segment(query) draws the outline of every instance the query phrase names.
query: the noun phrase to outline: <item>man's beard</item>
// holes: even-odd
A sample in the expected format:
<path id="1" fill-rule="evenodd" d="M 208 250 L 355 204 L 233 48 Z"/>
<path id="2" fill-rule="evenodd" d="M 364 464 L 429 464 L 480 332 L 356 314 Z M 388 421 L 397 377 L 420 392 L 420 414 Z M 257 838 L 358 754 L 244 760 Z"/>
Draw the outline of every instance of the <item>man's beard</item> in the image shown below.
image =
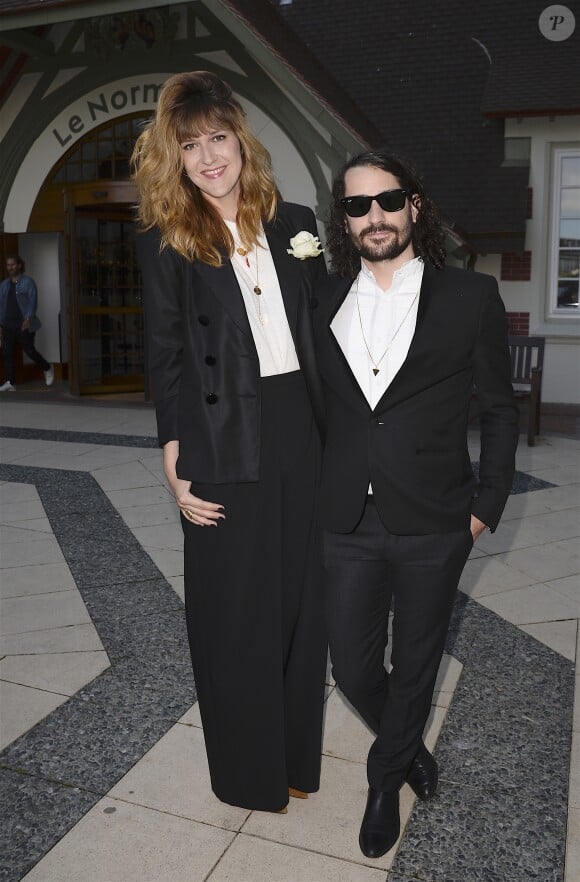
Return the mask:
<path id="1" fill-rule="evenodd" d="M 383 223 L 373 224 L 362 230 L 354 244 L 361 257 L 370 262 L 377 262 L 395 259 L 407 249 L 413 238 L 413 227 L 410 221 L 407 226 L 401 229 L 393 227 Z M 371 233 L 384 232 L 394 233 L 393 237 L 381 243 L 368 242 L 364 241 L 366 235 Z"/>

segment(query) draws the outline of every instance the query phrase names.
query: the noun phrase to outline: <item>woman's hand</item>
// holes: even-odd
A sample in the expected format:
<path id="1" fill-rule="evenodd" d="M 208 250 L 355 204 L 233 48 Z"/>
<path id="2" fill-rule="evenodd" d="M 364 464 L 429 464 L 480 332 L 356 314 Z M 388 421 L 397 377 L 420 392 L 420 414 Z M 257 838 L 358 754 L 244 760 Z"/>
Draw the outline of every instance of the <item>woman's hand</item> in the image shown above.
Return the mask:
<path id="1" fill-rule="evenodd" d="M 475 516 L 475 515 L 471 515 L 470 527 L 474 542 L 478 539 L 481 534 L 487 529 L 487 525 Z"/>
<path id="2" fill-rule="evenodd" d="M 210 525 L 217 526 L 218 521 L 225 518 L 222 505 L 204 500 L 191 494 L 191 482 L 179 478 L 176 473 L 176 465 L 179 453 L 179 441 L 170 441 L 163 447 L 163 462 L 165 474 L 170 488 L 174 495 L 178 506 L 183 515 L 192 523 L 202 526 Z"/>
<path id="3" fill-rule="evenodd" d="M 175 477 L 173 481 L 169 481 L 171 489 L 175 496 L 179 509 L 186 518 L 193 523 L 202 526 L 210 525 L 217 526 L 217 522 L 221 519 L 225 518 L 222 505 L 204 500 L 194 495 L 190 492 L 191 483 L 187 481 Z"/>

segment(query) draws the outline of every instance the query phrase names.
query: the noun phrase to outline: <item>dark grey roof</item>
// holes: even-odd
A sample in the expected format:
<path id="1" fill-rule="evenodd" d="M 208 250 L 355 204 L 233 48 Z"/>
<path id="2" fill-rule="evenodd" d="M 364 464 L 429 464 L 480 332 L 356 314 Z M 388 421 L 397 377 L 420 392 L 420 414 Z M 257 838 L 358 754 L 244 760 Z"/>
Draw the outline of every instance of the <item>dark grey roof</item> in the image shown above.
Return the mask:
<path id="1" fill-rule="evenodd" d="M 539 13 L 552 3 L 546 0 L 538 4 L 528 3 L 530 13 L 525 17 L 517 14 L 521 2 L 516 2 L 516 14 L 512 13 L 511 4 L 506 4 L 507 20 L 504 28 L 494 25 L 489 37 L 482 31 L 483 39 L 489 39 L 492 60 L 482 108 L 485 113 L 504 116 L 569 114 L 580 113 L 580 0 L 566 0 L 564 5 L 574 13 L 576 20 L 576 29 L 568 39 L 561 41 L 552 41 L 545 38 L 537 25 Z"/>
<path id="2" fill-rule="evenodd" d="M 280 13 L 380 131 L 385 146 L 414 160 L 447 220 L 459 226 L 479 252 L 523 249 L 528 168 L 504 166 L 504 121 L 494 115 L 509 105 L 573 110 L 579 106 L 580 80 L 578 73 L 580 15 L 577 11 L 577 32 L 567 41 L 552 43 L 540 35 L 537 18 L 547 3 L 524 0 L 447 0 L 443 3 L 421 0 L 412 3 L 381 0 L 293 0 L 292 4 L 278 6 Z M 540 68 L 533 59 L 545 59 Z M 570 8 L 579 6 L 576 0 L 568 3 Z"/>
<path id="3" fill-rule="evenodd" d="M 380 136 L 379 131 L 361 111 L 358 105 L 348 93 L 336 81 L 315 53 L 309 50 L 298 35 L 284 20 L 273 7 L 277 6 L 265 0 L 221 0 L 224 4 L 250 27 L 297 78 L 304 83 L 333 114 L 340 118 L 343 125 L 354 132 L 359 140 L 370 145 Z"/>

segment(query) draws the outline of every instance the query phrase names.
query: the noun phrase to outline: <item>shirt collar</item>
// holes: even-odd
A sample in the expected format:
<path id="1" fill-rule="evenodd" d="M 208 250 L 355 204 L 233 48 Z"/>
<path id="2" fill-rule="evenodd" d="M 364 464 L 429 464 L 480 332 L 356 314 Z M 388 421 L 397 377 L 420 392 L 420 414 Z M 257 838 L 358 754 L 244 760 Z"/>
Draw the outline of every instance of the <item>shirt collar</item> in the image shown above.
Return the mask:
<path id="1" fill-rule="evenodd" d="M 423 259 L 420 257 L 414 257 L 405 262 L 401 267 L 396 270 L 393 276 L 393 282 L 411 278 L 423 270 Z M 361 278 L 376 284 L 376 280 L 372 272 L 361 259 Z"/>

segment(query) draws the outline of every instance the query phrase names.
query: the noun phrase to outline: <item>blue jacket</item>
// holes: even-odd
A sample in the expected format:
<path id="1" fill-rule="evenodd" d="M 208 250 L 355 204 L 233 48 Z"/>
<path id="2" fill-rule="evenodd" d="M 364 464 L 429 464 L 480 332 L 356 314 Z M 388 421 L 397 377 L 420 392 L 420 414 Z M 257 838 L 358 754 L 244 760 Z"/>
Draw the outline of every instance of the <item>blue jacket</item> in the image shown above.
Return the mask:
<path id="1" fill-rule="evenodd" d="M 24 320 L 29 319 L 29 331 L 34 332 L 38 330 L 41 326 L 40 320 L 36 317 L 37 301 L 37 288 L 33 279 L 29 276 L 22 274 L 16 283 L 16 298 Z M 0 285 L 0 325 L 4 324 L 8 294 L 10 287 L 10 279 L 6 278 Z"/>

